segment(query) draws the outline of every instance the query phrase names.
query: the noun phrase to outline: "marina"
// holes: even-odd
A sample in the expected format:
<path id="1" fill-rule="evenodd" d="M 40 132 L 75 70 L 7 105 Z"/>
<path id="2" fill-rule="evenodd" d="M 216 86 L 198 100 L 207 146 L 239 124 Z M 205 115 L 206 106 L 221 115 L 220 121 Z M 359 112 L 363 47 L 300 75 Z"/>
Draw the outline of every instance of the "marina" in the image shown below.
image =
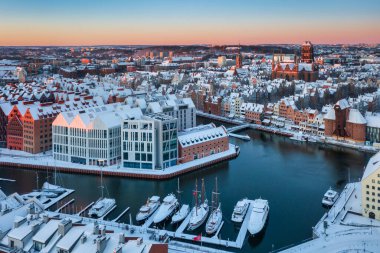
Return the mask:
<path id="1" fill-rule="evenodd" d="M 232 143 L 241 146 L 241 152 L 239 158 L 215 165 L 206 170 L 180 176 L 181 188 L 181 203 L 193 206 L 192 197 L 195 178 L 204 178 L 207 185 L 207 192 L 210 196 L 212 184 L 217 175 L 219 184 L 224 186 L 220 188 L 223 213 L 223 225 L 218 229 L 217 236 L 207 237 L 205 231 L 205 224 L 195 231 L 190 233 L 186 230 L 189 220 L 189 215 L 176 226 L 171 226 L 169 221 L 162 232 L 166 232 L 173 238 L 172 243 L 176 240 L 199 247 L 201 243 L 192 241 L 195 237 L 203 232 L 202 244 L 207 247 L 214 245 L 228 251 L 241 248 L 242 252 L 267 252 L 311 237 L 311 229 L 325 212 L 321 205 L 321 199 L 328 188 L 332 186 L 340 192 L 343 188 L 342 182 L 347 181 L 347 163 L 351 171 L 351 179 L 360 177 L 362 173 L 362 167 L 366 163 L 367 155 L 351 150 L 345 150 L 322 146 L 318 144 L 309 146 L 293 143 L 285 137 L 275 136 L 253 130 L 243 130 L 242 134 L 249 134 L 254 141 L 245 141 L 233 138 Z M 125 178 L 103 177 L 104 185 L 107 185 L 109 196 L 116 199 L 117 205 L 113 212 L 108 215 L 105 219 L 112 221 L 124 211 L 126 206 L 130 207 L 129 211 L 114 224 L 130 224 L 131 219 L 135 230 L 150 231 L 160 231 L 154 228 L 153 221 L 154 214 L 141 225 L 137 225 L 134 218 L 141 206 L 148 197 L 154 195 L 164 197 L 170 192 L 174 192 L 178 187 L 177 178 L 161 182 L 142 180 L 133 180 Z M 270 217 L 261 237 L 250 238 L 247 230 L 248 214 L 238 227 L 230 220 L 234 207 L 239 199 L 246 197 L 253 199 L 261 197 L 269 200 L 271 209 Z M 99 184 L 99 176 L 81 175 L 80 185 L 75 179 L 76 175 L 60 173 L 60 181 L 65 187 L 76 190 L 74 206 L 85 207 L 100 196 L 96 189 Z M 0 173 L 2 178 L 13 178 L 19 181 L 26 177 L 35 177 L 35 172 L 28 170 L 13 170 L 9 168 L 3 168 Z M 2 187 L 8 193 L 14 191 L 28 192 L 34 189 L 34 184 L 17 186 L 10 182 L 3 182 Z M 279 190 L 287 197 L 294 197 L 306 204 L 304 209 L 295 208 L 278 196 Z M 283 185 L 269 183 L 273 181 L 282 182 L 284 178 L 288 180 L 287 185 L 288 192 L 282 192 Z M 317 187 L 311 187 L 307 182 L 311 180 L 319 182 Z M 291 213 L 284 222 L 283 218 L 283 212 Z M 77 212 L 68 211 L 73 214 L 59 214 L 62 215 L 74 215 L 80 212 L 80 207 Z M 301 177 L 306 182 L 300 181 L 295 182 L 295 177 Z M 40 171 L 40 177 L 44 177 L 46 171 Z M 308 218 L 304 217 L 302 213 L 308 211 Z M 141 189 L 139 194 L 134 194 L 135 189 Z M 93 220 L 83 216 L 84 212 L 80 218 L 87 220 Z M 132 215 L 132 219 L 128 218 L 128 213 Z M 298 191 L 302 184 L 303 191 Z M 307 168 L 302 164 L 310 164 Z M 251 212 L 250 207 L 246 214 Z M 110 222 L 105 220 L 100 222 Z"/>

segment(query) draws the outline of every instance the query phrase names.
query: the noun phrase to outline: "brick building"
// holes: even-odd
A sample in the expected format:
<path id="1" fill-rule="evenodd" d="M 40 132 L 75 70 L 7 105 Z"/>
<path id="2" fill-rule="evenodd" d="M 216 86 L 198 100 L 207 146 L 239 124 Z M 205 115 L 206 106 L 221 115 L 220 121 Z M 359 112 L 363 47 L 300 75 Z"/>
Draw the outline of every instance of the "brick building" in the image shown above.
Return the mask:
<path id="1" fill-rule="evenodd" d="M 220 97 L 213 96 L 209 96 L 205 99 L 204 104 L 203 112 L 210 114 L 221 116 L 222 114 L 222 98 Z"/>
<path id="2" fill-rule="evenodd" d="M 325 126 L 325 136 L 331 137 L 335 137 L 339 139 L 345 139 L 360 143 L 365 142 L 366 138 L 366 125 L 367 123 L 365 119 L 357 109 L 352 109 L 346 100 L 344 99 L 339 101 L 335 104 L 333 108 L 330 108 L 328 112 L 324 118 Z"/>
<path id="3" fill-rule="evenodd" d="M 217 127 L 213 124 L 204 125 L 192 128 L 180 133 L 178 137 L 178 163 L 184 163 L 205 157 L 214 154 L 226 151 L 229 149 L 229 145 L 227 131 L 223 126 Z"/>
<path id="4" fill-rule="evenodd" d="M 103 105 L 103 100 L 99 97 L 95 98 L 95 99 L 90 96 L 83 97 L 78 97 L 71 101 L 59 101 L 59 103 L 53 103 L 51 102 L 43 103 L 31 101 L 2 103 L 0 107 L 1 123 L 0 130 L 1 128 L 1 139 L 7 142 L 2 144 L 9 149 L 22 150 L 31 153 L 37 153 L 47 151 L 52 148 L 52 123 L 56 117 L 60 112 L 78 110 L 90 107 Z"/>
<path id="5" fill-rule="evenodd" d="M 314 52 L 312 43 L 310 41 L 306 41 L 301 48 L 301 56 L 300 60 L 295 54 L 274 54 L 272 61 L 272 79 L 280 78 L 288 81 L 295 80 L 303 80 L 307 82 L 315 82 L 318 78 L 318 69 L 317 64 L 314 63 Z"/>

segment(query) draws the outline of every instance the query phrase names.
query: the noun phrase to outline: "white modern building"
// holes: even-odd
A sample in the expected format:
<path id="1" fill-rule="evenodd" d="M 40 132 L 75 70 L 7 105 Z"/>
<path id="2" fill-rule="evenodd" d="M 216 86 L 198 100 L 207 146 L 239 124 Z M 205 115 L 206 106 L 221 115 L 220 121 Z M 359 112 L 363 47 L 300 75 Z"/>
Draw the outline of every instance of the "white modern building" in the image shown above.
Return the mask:
<path id="1" fill-rule="evenodd" d="M 139 108 L 131 108 L 127 105 L 116 103 L 87 109 L 69 112 L 60 113 L 52 124 L 53 146 L 53 155 L 54 159 L 69 162 L 91 165 L 112 165 L 121 161 L 121 124 L 124 119 L 133 118 L 137 115 L 140 117 L 143 114 Z"/>
<path id="2" fill-rule="evenodd" d="M 161 113 L 159 114 L 150 114 L 136 118 L 124 120 L 122 130 L 122 166 L 126 168 L 145 169 L 164 169 L 177 164 L 177 119 Z"/>

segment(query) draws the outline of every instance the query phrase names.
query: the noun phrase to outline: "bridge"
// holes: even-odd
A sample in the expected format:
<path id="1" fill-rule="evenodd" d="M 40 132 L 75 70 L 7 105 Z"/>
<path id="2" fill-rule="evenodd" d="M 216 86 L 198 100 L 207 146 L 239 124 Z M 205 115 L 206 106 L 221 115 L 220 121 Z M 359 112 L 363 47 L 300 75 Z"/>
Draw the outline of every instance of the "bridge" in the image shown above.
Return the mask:
<path id="1" fill-rule="evenodd" d="M 227 127 L 227 132 L 230 133 L 231 133 L 243 130 L 247 128 L 250 128 L 251 127 L 250 124 L 245 124 L 236 126 L 228 128 Z"/>

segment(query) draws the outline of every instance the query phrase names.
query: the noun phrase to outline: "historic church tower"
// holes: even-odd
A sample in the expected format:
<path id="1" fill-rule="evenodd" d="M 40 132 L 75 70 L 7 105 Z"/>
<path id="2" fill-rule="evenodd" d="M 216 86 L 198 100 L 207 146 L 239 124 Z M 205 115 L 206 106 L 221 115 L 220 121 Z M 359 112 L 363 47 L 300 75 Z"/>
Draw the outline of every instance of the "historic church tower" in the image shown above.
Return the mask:
<path id="1" fill-rule="evenodd" d="M 314 61 L 314 52 L 312 43 L 310 41 L 306 41 L 302 44 L 301 51 L 301 62 L 308 63 L 313 63 Z"/>
<path id="2" fill-rule="evenodd" d="M 240 44 L 239 46 L 239 50 L 237 55 L 236 56 L 236 69 L 242 68 L 242 56 L 240 50 Z"/>

